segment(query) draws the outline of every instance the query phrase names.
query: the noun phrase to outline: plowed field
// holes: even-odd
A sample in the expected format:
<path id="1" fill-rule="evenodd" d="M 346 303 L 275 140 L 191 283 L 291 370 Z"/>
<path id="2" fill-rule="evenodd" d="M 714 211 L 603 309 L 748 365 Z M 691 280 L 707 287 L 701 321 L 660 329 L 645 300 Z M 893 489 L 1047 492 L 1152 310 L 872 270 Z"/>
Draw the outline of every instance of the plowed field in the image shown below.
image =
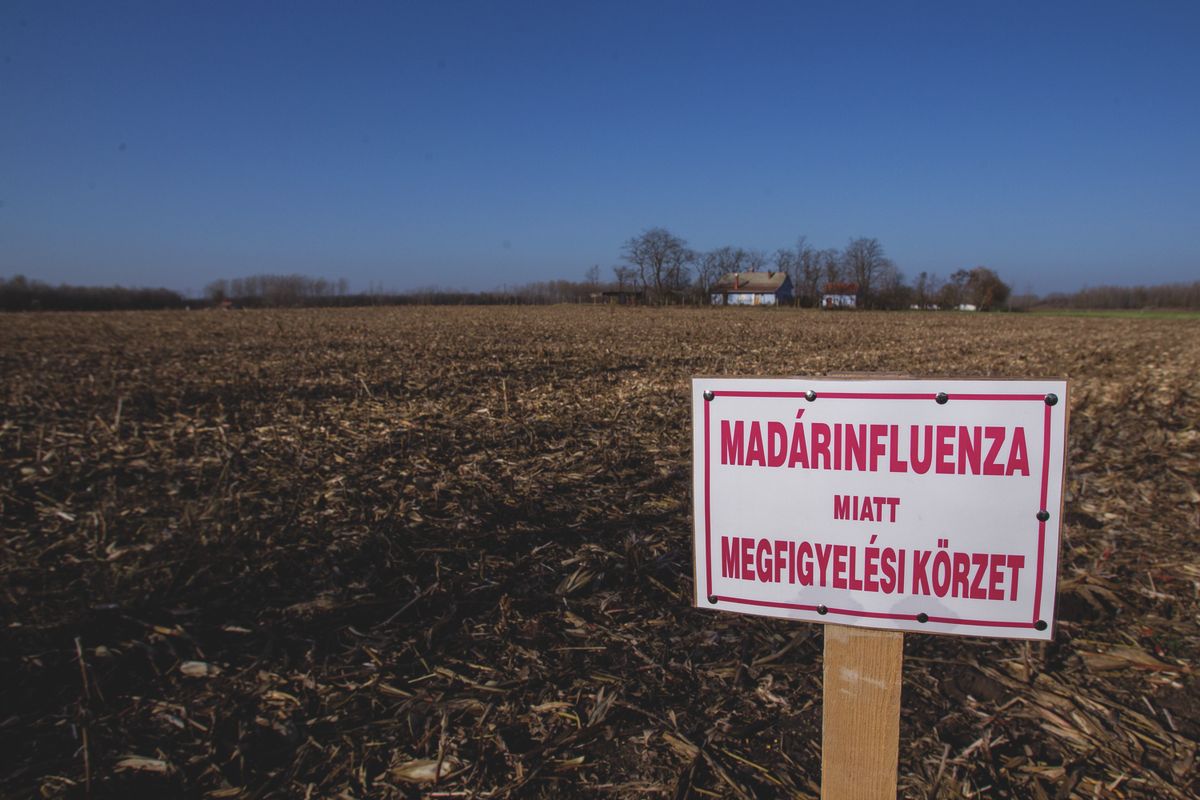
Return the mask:
<path id="1" fill-rule="evenodd" d="M 1200 727 L 1200 319 L 559 307 L 0 315 L 0 795 L 23 797 L 816 797 L 820 780 L 821 626 L 692 610 L 689 379 L 694 374 L 774 375 L 880 371 L 957 376 L 1064 376 L 1072 380 L 1070 448 L 1057 640 L 1050 644 L 907 635 L 899 777 L 903 797 L 1193 797 L 1200 793 L 1196 751 Z"/>

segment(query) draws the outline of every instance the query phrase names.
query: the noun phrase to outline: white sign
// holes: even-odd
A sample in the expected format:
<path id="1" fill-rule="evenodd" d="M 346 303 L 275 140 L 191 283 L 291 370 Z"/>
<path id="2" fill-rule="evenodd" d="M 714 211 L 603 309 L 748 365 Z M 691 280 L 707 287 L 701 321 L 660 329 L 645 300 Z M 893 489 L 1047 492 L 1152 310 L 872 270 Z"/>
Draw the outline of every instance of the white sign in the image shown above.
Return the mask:
<path id="1" fill-rule="evenodd" d="M 1061 380 L 862 380 L 697 378 L 692 381 L 696 606 L 717 610 L 904 631 L 1048 640 L 1053 633 L 1066 438 L 1067 384 Z"/>

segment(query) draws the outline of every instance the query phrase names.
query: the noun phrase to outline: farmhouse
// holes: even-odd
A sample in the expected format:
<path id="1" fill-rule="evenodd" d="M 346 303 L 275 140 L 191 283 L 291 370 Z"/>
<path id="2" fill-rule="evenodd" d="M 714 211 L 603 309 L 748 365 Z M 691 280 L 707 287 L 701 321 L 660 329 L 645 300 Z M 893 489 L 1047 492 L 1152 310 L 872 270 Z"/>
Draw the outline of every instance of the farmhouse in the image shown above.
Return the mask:
<path id="1" fill-rule="evenodd" d="M 838 309 L 843 308 L 852 309 L 857 307 L 858 284 L 853 283 L 831 282 L 826 284 L 821 299 L 820 307 L 824 309 Z"/>
<path id="2" fill-rule="evenodd" d="M 791 301 L 793 297 L 793 287 L 789 276 L 783 271 L 759 272 L 730 272 L 722 276 L 711 288 L 711 304 L 716 305 L 773 305 Z"/>

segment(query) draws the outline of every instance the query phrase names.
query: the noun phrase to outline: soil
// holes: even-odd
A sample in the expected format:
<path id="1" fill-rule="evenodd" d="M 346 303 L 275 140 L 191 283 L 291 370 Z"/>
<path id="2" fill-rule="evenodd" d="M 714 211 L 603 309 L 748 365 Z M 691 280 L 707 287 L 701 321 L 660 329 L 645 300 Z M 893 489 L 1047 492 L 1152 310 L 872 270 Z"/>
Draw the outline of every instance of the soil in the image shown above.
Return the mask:
<path id="1" fill-rule="evenodd" d="M 585 307 L 0 315 L 0 795 L 19 797 L 818 797 L 820 776 L 822 626 L 692 609 L 689 379 L 696 374 L 775 375 L 879 371 L 958 376 L 1061 377 L 1071 380 L 1070 448 L 1056 641 L 1046 645 L 978 638 L 906 635 L 899 784 L 902 797 L 1197 797 L 1200 696 L 1200 320 L 946 313 L 826 313 L 777 309 L 661 309 Z"/>

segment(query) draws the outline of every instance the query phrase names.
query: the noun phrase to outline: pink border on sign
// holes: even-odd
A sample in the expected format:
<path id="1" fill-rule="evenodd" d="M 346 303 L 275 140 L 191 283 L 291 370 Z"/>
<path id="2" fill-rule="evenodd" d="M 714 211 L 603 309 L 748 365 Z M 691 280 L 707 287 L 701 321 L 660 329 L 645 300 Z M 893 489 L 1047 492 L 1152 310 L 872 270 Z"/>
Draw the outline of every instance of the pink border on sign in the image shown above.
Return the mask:
<path id="1" fill-rule="evenodd" d="M 707 596 L 718 600 L 754 606 L 817 612 L 818 606 L 714 595 L 712 559 L 710 471 L 710 401 L 704 401 L 704 506 L 706 557 Z M 969 626 L 991 627 L 1034 628 L 1039 620 L 1044 568 L 1046 521 L 1038 520 L 1037 566 L 1033 612 L 1033 618 L 1029 623 L 928 616 L 926 621 Z M 821 392 L 820 399 L 936 400 L 937 394 L 927 393 Z M 1045 509 L 1048 497 L 1051 419 L 1051 407 L 1046 404 L 1043 424 L 1044 440 L 1039 509 Z M 946 394 L 949 400 L 964 400 L 1045 402 L 1045 394 Z M 827 607 L 827 614 L 867 618 L 918 621 L 917 614 L 899 614 Z M 785 398 L 805 399 L 804 392 L 752 391 L 714 391 L 712 397 Z"/>

